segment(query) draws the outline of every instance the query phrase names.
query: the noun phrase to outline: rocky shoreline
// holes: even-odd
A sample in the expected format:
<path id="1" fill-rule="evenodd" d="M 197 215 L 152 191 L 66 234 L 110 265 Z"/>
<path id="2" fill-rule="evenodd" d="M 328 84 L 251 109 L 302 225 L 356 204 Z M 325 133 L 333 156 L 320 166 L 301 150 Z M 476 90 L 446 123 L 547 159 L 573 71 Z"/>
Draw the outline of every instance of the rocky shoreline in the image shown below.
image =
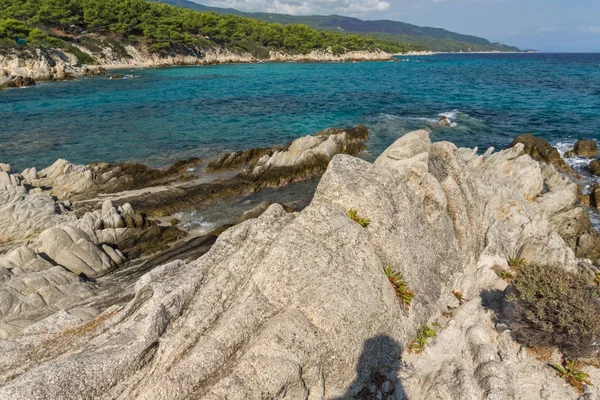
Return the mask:
<path id="1" fill-rule="evenodd" d="M 208 251 L 220 233 L 233 224 L 227 224 L 199 237 L 183 228 L 174 216 L 177 211 L 197 209 L 216 201 L 258 191 L 266 187 L 280 187 L 322 174 L 333 156 L 340 153 L 357 154 L 363 150 L 369 131 L 361 126 L 353 129 L 335 128 L 297 139 L 284 146 L 226 154 L 207 164 L 196 158 L 180 161 L 165 169 L 155 169 L 135 163 L 75 165 L 61 159 L 49 167 L 39 171 L 31 167 L 17 174 L 8 164 L 0 164 L 0 252 L 0 338 L 6 338 L 51 313 L 56 307 L 74 309 L 74 314 L 94 316 L 102 310 L 86 304 L 90 299 L 112 293 L 96 286 L 95 280 L 121 269 L 135 269 L 135 275 L 167 261 L 194 259 Z M 272 202 L 264 202 L 232 223 L 237 224 L 260 215 Z"/>
<path id="2" fill-rule="evenodd" d="M 95 398 L 180 399 L 194 397 L 217 399 L 287 398 L 487 399 L 598 399 L 600 391 L 586 384 L 583 395 L 565 383 L 546 363 L 563 361 L 556 349 L 543 360 L 516 341 L 506 323 L 512 314 L 505 300 L 511 289 L 509 260 L 517 252 L 526 262 L 554 265 L 592 279 L 599 273 L 595 238 L 582 202 L 582 192 L 549 143 L 529 135 L 517 137 L 509 149 L 478 154 L 477 149 L 458 148 L 450 142 L 432 143 L 426 130 L 403 135 L 372 163 L 351 156 L 363 151 L 368 132 L 364 126 L 351 129 L 329 129 L 282 146 L 229 153 L 209 162 L 197 159 L 186 160 L 162 171 L 134 164 L 73 165 L 62 159 L 46 169 L 15 172 L 5 163 L 0 166 L 0 398 L 15 399 Z M 301 210 L 264 202 L 231 224 L 197 237 L 166 221 L 177 211 L 223 199 L 321 176 L 311 203 Z M 414 296 L 408 304 L 400 301 L 385 268 L 399 273 Z M 435 337 L 418 352 L 411 350 L 424 326 L 432 326 Z M 600 371 L 592 361 L 584 366 L 592 381 L 600 383 Z M 576 154 L 590 150 L 590 143 L 572 149 Z"/>
<path id="3" fill-rule="evenodd" d="M 107 45 L 103 47 L 87 48 L 80 44 L 77 49 L 90 55 L 96 60 L 97 65 L 87 65 L 82 63 L 76 54 L 57 49 L 45 50 L 16 49 L 6 50 L 0 54 L 0 89 L 31 86 L 37 81 L 73 80 L 80 76 L 101 75 L 105 74 L 107 69 L 176 66 L 189 66 L 243 63 L 274 62 L 334 62 L 391 60 L 393 56 L 382 51 L 352 51 L 335 55 L 331 49 L 311 52 L 307 54 L 290 54 L 271 51 L 264 58 L 258 58 L 247 52 L 236 52 L 219 48 L 206 50 L 197 48 L 184 48 L 181 52 L 153 53 L 142 47 L 130 45 Z"/>

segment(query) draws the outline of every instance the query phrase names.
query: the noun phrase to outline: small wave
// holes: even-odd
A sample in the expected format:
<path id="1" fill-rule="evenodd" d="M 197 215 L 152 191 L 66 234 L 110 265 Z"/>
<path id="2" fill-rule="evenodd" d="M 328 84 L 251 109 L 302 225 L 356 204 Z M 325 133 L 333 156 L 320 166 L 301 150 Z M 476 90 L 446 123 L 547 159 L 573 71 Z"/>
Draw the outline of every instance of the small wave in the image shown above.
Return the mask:
<path id="1" fill-rule="evenodd" d="M 439 122 L 439 119 L 426 117 L 413 117 L 401 116 L 390 114 L 386 114 L 384 113 L 379 115 L 374 119 L 379 120 L 390 121 L 413 122 L 424 122 L 429 124 L 433 124 Z"/>
<path id="2" fill-rule="evenodd" d="M 423 123 L 432 127 L 438 126 L 455 127 L 459 126 L 456 121 L 460 116 L 465 115 L 458 110 L 453 110 L 451 111 L 439 113 L 436 117 L 428 117 L 404 116 L 385 113 L 379 114 L 372 118 L 376 121 L 397 121 L 408 124 L 419 123 Z"/>
<path id="3" fill-rule="evenodd" d="M 437 115 L 440 117 L 444 117 L 454 120 L 457 118 L 460 113 L 460 111 L 456 109 L 448 112 L 443 112 Z"/>
<path id="4" fill-rule="evenodd" d="M 440 117 L 439 121 L 442 122 L 442 120 L 446 120 L 444 121 L 448 123 L 450 127 L 455 127 L 459 125 L 454 121 L 458 118 L 460 112 L 458 111 L 460 110 L 455 109 L 455 110 L 438 114 L 439 118 Z"/>
<path id="5" fill-rule="evenodd" d="M 174 217 L 180 220 L 180 225 L 183 229 L 196 232 L 200 234 L 206 234 L 210 232 L 216 228 L 216 224 L 206 221 L 202 215 L 197 211 L 185 211 L 174 214 Z"/>
<path id="6" fill-rule="evenodd" d="M 569 166 L 579 173 L 583 173 L 584 177 L 586 175 L 586 171 L 591 159 L 576 156 L 570 157 L 565 157 L 565 153 L 573 148 L 577 140 L 565 140 L 563 141 L 556 142 L 555 146 L 557 149 L 560 155 Z M 596 181 L 595 177 L 593 181 Z"/>

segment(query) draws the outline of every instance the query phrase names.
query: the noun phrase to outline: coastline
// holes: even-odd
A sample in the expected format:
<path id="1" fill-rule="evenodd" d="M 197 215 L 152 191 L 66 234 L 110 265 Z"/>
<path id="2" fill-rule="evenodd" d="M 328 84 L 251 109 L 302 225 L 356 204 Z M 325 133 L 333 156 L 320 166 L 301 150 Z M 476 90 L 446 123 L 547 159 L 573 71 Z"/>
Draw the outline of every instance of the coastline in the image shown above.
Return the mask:
<path id="1" fill-rule="evenodd" d="M 187 66 L 195 66 L 297 62 L 298 63 L 329 63 L 352 62 L 387 61 L 396 60 L 400 57 L 423 56 L 431 56 L 441 54 L 521 54 L 521 52 L 441 52 L 423 51 L 394 54 L 379 50 L 371 51 L 352 51 L 341 54 L 334 54 L 332 50 L 316 50 L 306 54 L 293 54 L 271 51 L 266 58 L 258 58 L 249 53 L 235 52 L 220 48 L 197 52 L 193 54 L 173 53 L 162 54 L 150 53 L 145 49 L 127 45 L 119 55 L 109 49 L 101 49 L 93 52 L 83 46 L 77 46 L 79 50 L 93 55 L 97 62 L 96 64 L 82 64 L 76 55 L 59 49 L 42 50 L 20 49 L 12 49 L 0 55 L 0 91 L 4 88 L 32 86 L 37 81 L 41 82 L 71 80 L 80 76 L 103 75 L 106 71 L 133 68 L 143 68 Z"/>
<path id="2" fill-rule="evenodd" d="M 279 62 L 347 62 L 386 61 L 393 60 L 393 55 L 379 50 L 373 51 L 352 51 L 341 54 L 334 54 L 331 49 L 314 51 L 306 54 L 293 54 L 271 51 L 268 58 L 258 58 L 249 53 L 240 53 L 218 48 L 207 51 L 199 51 L 193 54 L 171 53 L 162 54 L 152 53 L 143 48 L 137 48 L 128 44 L 122 53 L 118 54 L 106 49 L 100 49 L 95 52 L 78 45 L 79 50 L 93 55 L 98 63 L 92 64 L 82 64 L 77 56 L 73 53 L 57 49 L 43 50 L 38 49 L 32 50 L 11 49 L 0 55 L 0 91 L 4 88 L 31 86 L 37 81 L 58 81 L 75 79 L 80 76 L 103 75 L 108 70 L 132 68 L 145 68 L 175 66 L 193 66 L 231 64 L 241 64 Z"/>

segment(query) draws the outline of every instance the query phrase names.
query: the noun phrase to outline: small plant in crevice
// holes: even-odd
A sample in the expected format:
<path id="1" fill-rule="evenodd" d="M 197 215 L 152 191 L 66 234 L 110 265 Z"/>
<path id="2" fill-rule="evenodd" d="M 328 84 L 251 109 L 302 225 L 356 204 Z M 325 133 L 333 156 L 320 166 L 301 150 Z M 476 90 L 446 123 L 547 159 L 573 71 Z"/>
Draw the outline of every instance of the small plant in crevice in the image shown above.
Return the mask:
<path id="1" fill-rule="evenodd" d="M 526 263 L 525 259 L 522 256 L 522 252 L 523 248 L 520 248 L 519 250 L 510 255 L 508 255 L 507 260 L 508 264 L 510 267 L 518 270 L 519 268 L 523 267 Z"/>
<path id="2" fill-rule="evenodd" d="M 388 266 L 384 266 L 384 271 L 390 282 L 394 288 L 395 292 L 398 297 L 404 304 L 409 305 L 412 301 L 415 295 L 414 293 L 410 292 L 408 288 L 408 283 L 404 279 L 403 275 L 397 272 L 394 272 L 391 266 L 387 265 Z"/>
<path id="3" fill-rule="evenodd" d="M 593 280 L 593 283 L 598 286 L 600 286 L 600 272 L 595 272 L 595 276 Z"/>
<path id="4" fill-rule="evenodd" d="M 565 379 L 568 383 L 574 387 L 581 393 L 583 393 L 583 385 L 584 383 L 591 386 L 595 386 L 589 381 L 589 375 L 582 371 L 577 369 L 577 364 L 575 360 L 570 361 L 565 361 L 562 365 L 554 363 L 549 365 L 559 373 L 561 378 Z"/>
<path id="5" fill-rule="evenodd" d="M 365 228 L 370 224 L 370 220 L 365 218 L 360 217 L 357 213 L 357 210 L 353 209 L 350 209 L 347 214 L 350 219 L 356 222 L 364 228 Z"/>
<path id="6" fill-rule="evenodd" d="M 510 282 L 513 278 L 513 274 L 509 271 L 503 269 L 499 267 L 494 267 L 493 270 L 497 275 L 499 277 L 503 279 L 508 282 Z"/>
<path id="7" fill-rule="evenodd" d="M 417 336 L 408 346 L 410 351 L 414 353 L 419 354 L 423 351 L 429 339 L 436 336 L 436 332 L 432 329 L 425 325 L 418 330 Z"/>
<path id="8" fill-rule="evenodd" d="M 457 300 L 458 300 L 460 305 L 461 305 L 465 302 L 468 301 L 464 296 L 462 292 L 455 290 L 453 290 L 452 293 Z"/>

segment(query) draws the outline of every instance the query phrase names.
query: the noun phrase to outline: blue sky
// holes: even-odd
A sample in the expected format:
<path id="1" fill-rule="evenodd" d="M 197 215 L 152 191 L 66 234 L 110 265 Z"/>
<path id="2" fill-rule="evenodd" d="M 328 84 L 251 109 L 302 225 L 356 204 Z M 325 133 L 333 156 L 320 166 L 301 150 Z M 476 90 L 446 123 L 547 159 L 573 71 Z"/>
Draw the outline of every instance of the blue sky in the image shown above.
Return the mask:
<path id="1" fill-rule="evenodd" d="M 247 11 L 260 11 L 296 14 L 338 14 L 358 17 L 364 19 L 391 19 L 421 25 L 442 27 L 452 31 L 485 37 L 490 40 L 542 51 L 600 52 L 600 0 L 392 0 L 194 0 L 203 4 L 220 7 L 230 7 Z"/>

